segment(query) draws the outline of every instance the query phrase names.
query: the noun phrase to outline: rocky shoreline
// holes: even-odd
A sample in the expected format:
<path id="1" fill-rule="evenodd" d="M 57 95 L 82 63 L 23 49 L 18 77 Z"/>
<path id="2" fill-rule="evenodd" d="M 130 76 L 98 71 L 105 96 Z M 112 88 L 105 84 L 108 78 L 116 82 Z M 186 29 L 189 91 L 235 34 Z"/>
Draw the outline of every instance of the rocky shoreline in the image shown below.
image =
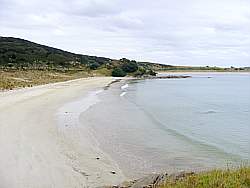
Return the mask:
<path id="1" fill-rule="evenodd" d="M 187 78 L 191 78 L 191 76 L 181 75 L 167 75 L 165 76 L 159 76 L 149 77 L 146 79 L 176 79 Z"/>
<path id="2" fill-rule="evenodd" d="M 146 76 L 138 77 L 135 79 L 179 79 L 190 78 L 193 76 L 183 75 L 164 75 L 160 76 Z"/>
<path id="3" fill-rule="evenodd" d="M 164 184 L 167 180 L 173 181 L 177 181 L 182 179 L 188 176 L 196 174 L 193 172 L 178 172 L 180 173 L 170 174 L 165 173 L 157 174 L 151 174 L 145 177 L 139 179 L 126 182 L 123 183 L 119 185 L 108 186 L 102 187 L 100 188 L 154 188 Z"/>

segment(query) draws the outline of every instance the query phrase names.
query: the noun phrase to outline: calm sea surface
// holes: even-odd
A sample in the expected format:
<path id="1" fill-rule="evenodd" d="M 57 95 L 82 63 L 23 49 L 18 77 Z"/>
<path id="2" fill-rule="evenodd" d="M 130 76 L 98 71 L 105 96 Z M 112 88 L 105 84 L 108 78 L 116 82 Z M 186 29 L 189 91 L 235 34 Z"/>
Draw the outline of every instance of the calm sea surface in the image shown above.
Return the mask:
<path id="1" fill-rule="evenodd" d="M 99 143 L 101 148 L 115 160 L 127 176 L 131 177 L 138 176 L 154 172 L 160 172 L 164 171 L 171 172 L 182 170 L 202 170 L 217 167 L 223 167 L 245 163 L 249 163 L 250 157 L 250 74 L 208 73 L 204 74 L 185 74 L 193 77 L 192 78 L 182 79 L 147 80 L 132 81 L 115 84 L 100 94 L 99 93 L 100 102 L 81 114 L 81 122 L 91 128 Z"/>

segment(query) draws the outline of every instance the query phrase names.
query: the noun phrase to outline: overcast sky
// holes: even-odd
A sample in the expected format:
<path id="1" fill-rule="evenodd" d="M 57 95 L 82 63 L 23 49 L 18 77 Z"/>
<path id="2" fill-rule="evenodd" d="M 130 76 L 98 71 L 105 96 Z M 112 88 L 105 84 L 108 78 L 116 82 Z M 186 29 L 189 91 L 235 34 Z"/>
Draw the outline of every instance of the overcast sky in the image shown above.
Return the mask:
<path id="1" fill-rule="evenodd" d="M 0 0 L 0 35 L 18 37 L 26 39 L 43 44 L 78 53 L 116 58 L 126 57 L 132 59 L 139 60 L 143 60 L 168 64 L 185 65 L 236 66 L 250 66 L 250 0 Z"/>

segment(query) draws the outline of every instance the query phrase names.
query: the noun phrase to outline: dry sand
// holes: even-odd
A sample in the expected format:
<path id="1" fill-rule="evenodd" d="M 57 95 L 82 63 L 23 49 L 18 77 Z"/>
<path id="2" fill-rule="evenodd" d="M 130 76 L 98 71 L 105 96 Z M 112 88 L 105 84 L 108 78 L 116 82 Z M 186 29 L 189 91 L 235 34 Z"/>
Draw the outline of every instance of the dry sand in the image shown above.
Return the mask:
<path id="1" fill-rule="evenodd" d="M 26 89 L 4 92 L 0 92 L 0 188 L 67 188 L 90 187 L 95 187 L 103 185 L 111 185 L 118 184 L 126 179 L 115 162 L 99 149 L 93 137 L 90 133 L 84 126 L 78 127 L 61 129 L 56 118 L 56 114 L 63 105 L 80 97 L 86 96 L 87 92 L 99 89 L 111 82 L 113 78 L 104 77 L 88 78 L 60 83 L 44 85 Z M 112 171 L 116 172 L 113 175 Z"/>

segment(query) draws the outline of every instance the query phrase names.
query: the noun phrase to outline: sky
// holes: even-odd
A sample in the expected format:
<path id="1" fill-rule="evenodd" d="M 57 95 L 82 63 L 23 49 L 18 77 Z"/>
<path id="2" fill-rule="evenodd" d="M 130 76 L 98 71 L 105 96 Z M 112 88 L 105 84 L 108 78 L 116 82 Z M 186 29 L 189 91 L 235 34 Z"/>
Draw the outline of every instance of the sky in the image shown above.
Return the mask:
<path id="1" fill-rule="evenodd" d="M 227 67 L 232 66 L 239 67 L 246 66 L 250 66 L 250 0 L 69 0 L 0 0 L 0 36 L 6 36 L 18 37 L 65 50 L 77 53 L 101 56 L 119 59 L 123 57 L 140 61 L 148 61 L 174 65 L 217 66 Z"/>

